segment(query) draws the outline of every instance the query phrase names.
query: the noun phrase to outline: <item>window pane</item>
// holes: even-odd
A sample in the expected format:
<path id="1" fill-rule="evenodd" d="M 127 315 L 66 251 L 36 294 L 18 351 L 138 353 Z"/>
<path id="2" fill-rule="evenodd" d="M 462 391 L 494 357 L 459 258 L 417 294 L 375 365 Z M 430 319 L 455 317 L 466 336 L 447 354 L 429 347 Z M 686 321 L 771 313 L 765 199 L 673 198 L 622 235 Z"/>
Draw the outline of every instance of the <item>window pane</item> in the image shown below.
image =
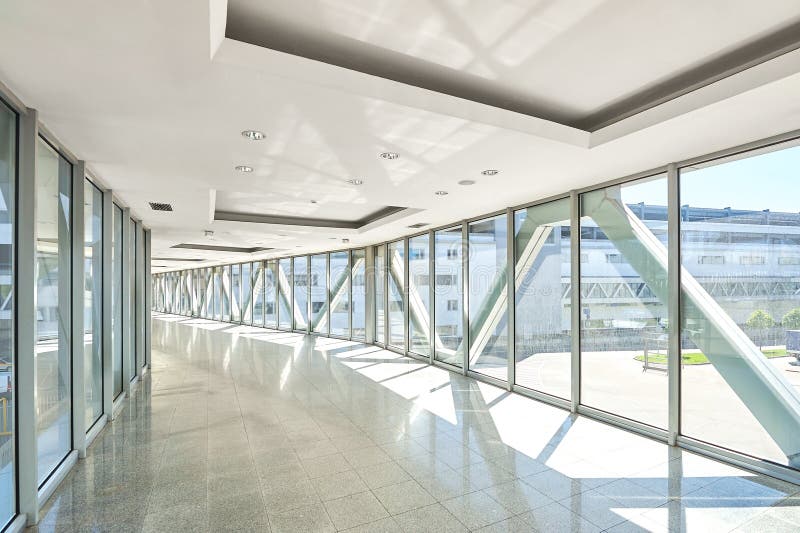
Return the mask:
<path id="1" fill-rule="evenodd" d="M 3 415 L 7 434 L 0 436 L 0 447 L 7 452 L 0 455 L 0 530 L 13 518 L 16 511 L 15 428 L 15 415 L 16 409 L 14 387 L 15 354 L 14 323 L 15 304 L 13 292 L 15 275 L 14 268 L 14 241 L 15 205 L 17 116 L 0 102 L 0 274 L 0 295 L 2 303 L 0 317 L 0 400 L 4 408 Z"/>
<path id="2" fill-rule="evenodd" d="M 263 261 L 253 262 L 252 283 L 252 324 L 255 326 L 264 326 L 264 265 Z"/>
<path id="3" fill-rule="evenodd" d="M 222 269 L 222 291 L 221 295 L 222 303 L 222 321 L 230 322 L 231 318 L 231 288 L 232 284 L 231 279 L 231 265 L 225 265 Z"/>
<path id="4" fill-rule="evenodd" d="M 277 327 L 277 262 L 273 260 L 267 262 L 264 274 L 265 300 L 264 303 L 265 326 L 274 328 Z"/>
<path id="5" fill-rule="evenodd" d="M 212 292 L 213 314 L 212 318 L 215 320 L 222 320 L 222 302 L 221 289 L 222 267 L 216 266 L 218 267 L 213 267 L 213 283 Z"/>
<path id="6" fill-rule="evenodd" d="M 293 322 L 291 311 L 292 313 L 291 268 L 291 260 L 287 258 L 278 260 L 278 280 L 279 318 L 279 326 L 282 328 L 291 329 Z"/>
<path id="7" fill-rule="evenodd" d="M 404 250 L 404 243 L 402 240 L 388 244 L 388 289 L 389 335 L 388 341 L 390 345 L 400 348 L 405 348 L 404 319 L 405 300 L 404 295 L 404 273 L 405 269 Z"/>
<path id="8" fill-rule="evenodd" d="M 123 392 L 123 354 L 124 350 L 123 339 L 123 310 L 122 306 L 123 286 L 123 240 L 123 210 L 114 203 L 113 208 L 113 230 L 112 259 L 112 281 L 113 285 L 112 296 L 113 379 L 114 385 L 113 393 L 115 398 Z"/>
<path id="9" fill-rule="evenodd" d="M 425 234 L 409 239 L 409 339 L 410 345 L 409 350 L 424 356 L 430 356 L 430 268 L 429 261 L 430 257 L 429 242 L 429 234 Z"/>
<path id="10" fill-rule="evenodd" d="M 366 338 L 366 287 L 365 281 L 366 271 L 366 258 L 364 249 L 357 249 L 352 251 L 352 267 L 351 271 L 352 287 L 352 339 L 363 340 Z"/>
<path id="11" fill-rule="evenodd" d="M 294 329 L 305 330 L 308 324 L 308 278 L 307 257 L 295 257 L 293 261 L 294 265 L 294 274 L 293 278 L 294 290 Z"/>
<path id="12" fill-rule="evenodd" d="M 241 292 L 242 296 L 241 304 L 242 314 L 242 322 L 248 325 L 252 323 L 252 308 L 251 304 L 252 300 L 252 294 L 251 263 L 245 263 L 241 265 L 241 280 L 242 288 Z"/>
<path id="13" fill-rule="evenodd" d="M 376 336 L 376 341 L 385 345 L 385 320 L 386 322 L 385 310 L 385 245 L 378 245 L 375 249 L 375 306 Z"/>
<path id="14" fill-rule="evenodd" d="M 71 360 L 70 339 L 71 245 L 70 241 L 71 165 L 40 139 L 38 143 L 36 171 L 36 289 L 37 343 L 35 352 L 37 428 L 38 483 L 42 484 L 70 451 L 71 447 Z"/>
<path id="15" fill-rule="evenodd" d="M 241 265 L 230 265 L 231 279 L 231 295 L 230 299 L 231 303 L 231 313 L 230 320 L 233 322 L 239 322 L 241 319 L 241 290 L 242 286 Z"/>
<path id="16" fill-rule="evenodd" d="M 800 216 L 798 210 L 800 147 L 784 145 L 756 154 L 749 154 L 680 170 L 681 219 L 682 305 L 681 430 L 685 435 L 784 465 L 799 468 L 800 436 L 800 376 L 795 358 L 800 354 L 800 264 L 784 258 L 800 258 Z"/>
<path id="17" fill-rule="evenodd" d="M 103 390 L 102 373 L 103 368 L 102 359 L 102 214 L 103 194 L 90 181 L 85 180 L 84 197 L 84 339 L 84 371 L 86 406 L 86 428 L 89 429 L 102 414 L 102 394 Z"/>
<path id="18" fill-rule="evenodd" d="M 667 324 L 666 292 L 667 284 L 667 241 L 666 226 L 667 184 L 665 176 L 657 176 L 591 192 L 581 195 L 581 229 L 580 252 L 588 257 L 581 267 L 581 401 L 586 405 L 661 428 L 666 428 L 668 407 L 666 370 Z"/>
<path id="19" fill-rule="evenodd" d="M 137 329 L 136 296 L 136 262 L 137 256 L 136 251 L 137 237 L 136 224 L 134 220 L 130 218 L 130 242 L 128 251 L 129 281 L 128 292 L 129 290 L 129 308 L 130 332 L 127 358 L 130 362 L 130 369 L 129 380 L 133 380 L 136 375 L 136 348 L 137 336 L 135 333 Z M 174 278 L 173 280 L 172 289 L 173 302 L 174 307 Z M 170 312 L 175 312 L 173 308 Z"/>
<path id="20" fill-rule="evenodd" d="M 331 308 L 330 319 L 330 333 L 333 335 L 349 337 L 350 333 L 349 317 L 350 303 L 349 255 L 345 250 L 344 252 L 334 252 L 330 254 L 330 304 Z"/>
<path id="21" fill-rule="evenodd" d="M 469 369 L 505 381 L 507 380 L 508 351 L 507 307 L 507 218 L 505 214 L 468 224 L 469 246 L 469 268 L 470 290 L 469 304 L 470 346 Z"/>
<path id="22" fill-rule="evenodd" d="M 311 295 L 312 331 L 324 334 L 328 334 L 327 305 L 327 255 L 325 254 L 311 256 L 311 276 L 314 281 L 311 285 Z"/>
<path id="23" fill-rule="evenodd" d="M 434 273 L 435 291 L 434 312 L 435 338 L 435 359 L 459 367 L 463 367 L 463 276 L 462 253 L 462 227 L 458 226 L 453 228 L 437 231 L 435 235 L 435 266 Z"/>
<path id="24" fill-rule="evenodd" d="M 571 398 L 571 312 L 569 287 L 571 278 L 570 225 L 570 199 L 562 199 L 515 212 L 515 346 L 516 360 L 515 375 L 517 384 L 566 399 Z"/>

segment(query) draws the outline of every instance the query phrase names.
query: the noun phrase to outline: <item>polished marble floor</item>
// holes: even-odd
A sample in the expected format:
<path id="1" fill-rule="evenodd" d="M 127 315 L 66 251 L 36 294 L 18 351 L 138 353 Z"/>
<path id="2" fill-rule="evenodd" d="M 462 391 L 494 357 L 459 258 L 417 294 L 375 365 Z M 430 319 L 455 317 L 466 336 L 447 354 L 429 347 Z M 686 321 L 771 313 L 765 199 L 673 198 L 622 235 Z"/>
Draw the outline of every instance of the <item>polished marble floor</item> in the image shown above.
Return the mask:
<path id="1" fill-rule="evenodd" d="M 39 531 L 297 531 L 420 532 L 479 531 L 485 532 L 570 531 L 800 531 L 800 488 L 680 450 L 372 346 L 176 316 L 154 316 L 152 370 L 123 411 L 100 436 L 45 507 Z"/>

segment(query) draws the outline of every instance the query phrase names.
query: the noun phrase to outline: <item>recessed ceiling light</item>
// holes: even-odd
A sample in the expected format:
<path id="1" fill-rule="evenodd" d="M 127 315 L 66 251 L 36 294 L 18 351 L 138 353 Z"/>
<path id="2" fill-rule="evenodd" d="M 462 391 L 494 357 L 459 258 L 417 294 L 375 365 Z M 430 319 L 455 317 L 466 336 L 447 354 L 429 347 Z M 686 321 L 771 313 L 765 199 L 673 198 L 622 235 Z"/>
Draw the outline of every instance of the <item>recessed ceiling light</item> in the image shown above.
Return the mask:
<path id="1" fill-rule="evenodd" d="M 364 183 L 363 180 L 359 179 L 351 179 L 347 180 L 347 183 L 358 186 L 363 184 Z"/>
<path id="2" fill-rule="evenodd" d="M 440 190 L 435 192 L 435 195 L 440 196 L 444 196 L 448 195 L 448 192 L 446 191 Z"/>
<path id="3" fill-rule="evenodd" d="M 399 154 L 394 152 L 384 152 L 380 154 L 381 158 L 389 160 L 393 160 L 399 158 Z"/>
<path id="4" fill-rule="evenodd" d="M 350 242 L 351 241 L 347 238 L 343 238 L 341 242 L 346 244 Z"/>
<path id="5" fill-rule="evenodd" d="M 263 132 L 255 130 L 245 130 L 241 132 L 242 136 L 254 141 L 262 140 L 266 137 Z"/>
<path id="6" fill-rule="evenodd" d="M 310 203 L 312 204 L 316 204 L 319 202 L 316 200 L 311 200 Z"/>
<path id="7" fill-rule="evenodd" d="M 237 165 L 235 168 L 237 171 L 245 173 L 249 173 L 253 171 L 253 168 L 249 166 L 245 165 Z"/>
<path id="8" fill-rule="evenodd" d="M 457 183 L 460 185 L 467 186 L 474 185 L 476 182 L 474 180 L 470 180 L 466 179 L 468 180 L 462 180 Z"/>
<path id="9" fill-rule="evenodd" d="M 493 169 L 486 169 L 488 170 L 483 170 L 481 173 L 482 175 L 491 176 L 497 175 L 499 172 L 499 170 Z"/>

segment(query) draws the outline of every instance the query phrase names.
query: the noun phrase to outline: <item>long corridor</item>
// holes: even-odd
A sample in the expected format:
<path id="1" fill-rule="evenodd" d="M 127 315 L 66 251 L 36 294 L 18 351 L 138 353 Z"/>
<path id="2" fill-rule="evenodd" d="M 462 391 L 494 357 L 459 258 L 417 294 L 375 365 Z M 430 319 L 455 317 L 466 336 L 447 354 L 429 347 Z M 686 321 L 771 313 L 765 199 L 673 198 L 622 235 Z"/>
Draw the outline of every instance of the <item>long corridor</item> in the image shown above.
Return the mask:
<path id="1" fill-rule="evenodd" d="M 800 529 L 800 487 L 710 460 L 375 347 L 356 343 L 169 315 L 154 315 L 152 370 L 124 409 L 95 442 L 44 509 L 38 531 L 269 531 L 278 532 L 369 531 L 379 532 L 518 531 L 796 531 Z"/>

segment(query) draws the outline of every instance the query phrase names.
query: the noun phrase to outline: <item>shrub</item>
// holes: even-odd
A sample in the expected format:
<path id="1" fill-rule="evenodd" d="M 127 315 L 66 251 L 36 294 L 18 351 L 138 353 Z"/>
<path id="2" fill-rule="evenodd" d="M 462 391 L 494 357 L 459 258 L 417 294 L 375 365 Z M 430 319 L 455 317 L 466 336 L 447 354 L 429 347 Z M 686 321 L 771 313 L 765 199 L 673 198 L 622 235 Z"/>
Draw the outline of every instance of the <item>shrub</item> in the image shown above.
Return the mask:
<path id="1" fill-rule="evenodd" d="M 781 321 L 782 324 L 785 329 L 800 329 L 800 308 L 794 308 L 788 312 L 784 315 Z"/>

